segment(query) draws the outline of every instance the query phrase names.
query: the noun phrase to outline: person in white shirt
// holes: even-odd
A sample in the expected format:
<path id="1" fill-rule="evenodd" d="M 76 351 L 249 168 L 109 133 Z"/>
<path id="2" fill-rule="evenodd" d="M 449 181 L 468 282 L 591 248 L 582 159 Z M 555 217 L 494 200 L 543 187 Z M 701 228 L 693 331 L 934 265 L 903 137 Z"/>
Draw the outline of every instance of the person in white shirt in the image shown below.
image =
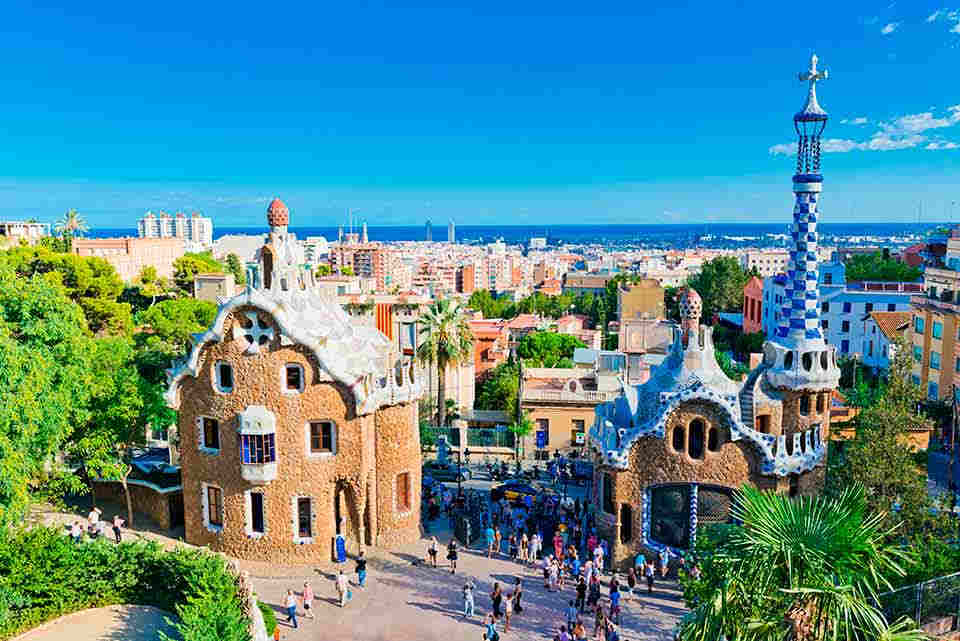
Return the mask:
<path id="1" fill-rule="evenodd" d="M 348 580 L 346 575 L 340 570 L 336 579 L 336 587 L 339 595 L 340 607 L 345 607 L 347 599 L 348 587 Z"/>

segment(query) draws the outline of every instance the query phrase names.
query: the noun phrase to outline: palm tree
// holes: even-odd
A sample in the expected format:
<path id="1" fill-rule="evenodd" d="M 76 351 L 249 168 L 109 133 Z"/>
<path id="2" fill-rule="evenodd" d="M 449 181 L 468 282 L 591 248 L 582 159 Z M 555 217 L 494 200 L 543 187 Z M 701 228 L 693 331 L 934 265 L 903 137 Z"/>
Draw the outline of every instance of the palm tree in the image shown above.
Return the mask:
<path id="1" fill-rule="evenodd" d="M 70 208 L 64 215 L 55 225 L 55 231 L 62 236 L 76 237 L 80 237 L 90 229 L 84 218 L 78 213 L 76 209 Z"/>
<path id="2" fill-rule="evenodd" d="M 899 640 L 923 638 L 912 622 L 902 619 L 891 626 L 876 605 L 877 594 L 891 587 L 885 576 L 904 575 L 902 564 L 910 558 L 898 545 L 888 543 L 890 531 L 881 526 L 884 514 L 867 514 L 864 489 L 859 485 L 852 485 L 835 498 L 815 497 L 795 499 L 746 487 L 738 494 L 732 516 L 743 525 L 733 526 L 719 537 L 715 548 L 703 561 L 703 576 L 698 582 L 687 578 L 687 598 L 692 596 L 696 607 L 684 617 L 679 630 L 678 641 L 715 641 L 722 638 L 744 641 Z"/>
<path id="3" fill-rule="evenodd" d="M 436 364 L 438 380 L 437 387 L 437 417 L 438 425 L 444 425 L 446 408 L 445 397 L 445 376 L 447 367 L 473 358 L 473 335 L 460 303 L 445 298 L 433 302 L 420 317 L 420 338 L 417 350 L 417 359 L 423 364 Z"/>

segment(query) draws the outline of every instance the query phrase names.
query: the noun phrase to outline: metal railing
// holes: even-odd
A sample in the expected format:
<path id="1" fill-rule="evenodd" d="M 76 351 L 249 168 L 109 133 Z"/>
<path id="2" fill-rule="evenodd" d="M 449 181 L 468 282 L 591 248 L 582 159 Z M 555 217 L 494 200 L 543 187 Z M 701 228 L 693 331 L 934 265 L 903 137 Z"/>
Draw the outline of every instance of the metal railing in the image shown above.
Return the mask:
<path id="1" fill-rule="evenodd" d="M 575 391 L 547 389 L 524 389 L 523 394 L 523 400 L 566 402 L 590 402 L 599 403 L 615 399 L 619 394 L 619 392 L 611 392 L 588 390 Z"/>
<path id="2" fill-rule="evenodd" d="M 913 585 L 904 587 L 879 595 L 879 606 L 887 618 L 891 622 L 905 616 L 911 618 L 921 626 L 941 621 L 948 624 L 951 631 L 957 629 L 957 621 L 960 616 L 960 573 L 955 573 Z M 938 629 L 938 633 L 948 631 Z"/>
<path id="3" fill-rule="evenodd" d="M 460 444 L 460 429 L 455 427 L 445 426 L 425 426 L 424 430 L 433 435 L 435 441 L 438 441 L 441 436 L 445 437 L 449 446 L 458 447 Z"/>
<path id="4" fill-rule="evenodd" d="M 515 435 L 508 430 L 498 430 L 494 428 L 468 428 L 467 433 L 467 445 L 471 447 L 496 447 L 515 448 Z"/>

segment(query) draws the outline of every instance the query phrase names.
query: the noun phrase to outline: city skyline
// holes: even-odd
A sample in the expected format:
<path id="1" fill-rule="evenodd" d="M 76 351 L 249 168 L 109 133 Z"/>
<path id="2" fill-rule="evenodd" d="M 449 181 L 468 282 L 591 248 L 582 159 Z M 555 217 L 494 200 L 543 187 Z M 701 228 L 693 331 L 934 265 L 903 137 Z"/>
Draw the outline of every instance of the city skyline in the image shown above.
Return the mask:
<path id="1" fill-rule="evenodd" d="M 802 44 L 796 39 L 792 9 L 746 3 L 738 8 L 702 7 L 695 12 L 663 7 L 609 7 L 604 14 L 577 15 L 551 4 L 514 16 L 506 6 L 490 5 L 482 11 L 452 8 L 293 9 L 279 18 L 194 8 L 186 25 L 178 7 L 159 15 L 101 8 L 88 15 L 23 7 L 10 9 L 7 25 L 31 24 L 29 34 L 6 26 L 0 45 L 19 60 L 0 92 L 6 126 L 0 134 L 0 217 L 54 218 L 71 206 L 81 210 L 96 227 L 151 210 L 198 210 L 222 225 L 253 226 L 270 198 L 281 195 L 305 224 L 337 225 L 348 207 L 371 225 L 422 225 L 427 218 L 496 225 L 507 216 L 523 223 L 601 223 L 779 221 L 792 163 L 790 114 L 801 106 L 804 90 L 796 75 L 813 47 L 832 76 L 820 94 L 831 119 L 823 143 L 831 183 L 823 214 L 828 222 L 913 220 L 923 199 L 926 220 L 951 220 L 960 176 L 960 99 L 932 80 L 950 75 L 960 55 L 960 12 L 924 3 L 883 8 L 861 3 L 834 8 Z M 84 32 L 82 48 L 65 35 Z"/>

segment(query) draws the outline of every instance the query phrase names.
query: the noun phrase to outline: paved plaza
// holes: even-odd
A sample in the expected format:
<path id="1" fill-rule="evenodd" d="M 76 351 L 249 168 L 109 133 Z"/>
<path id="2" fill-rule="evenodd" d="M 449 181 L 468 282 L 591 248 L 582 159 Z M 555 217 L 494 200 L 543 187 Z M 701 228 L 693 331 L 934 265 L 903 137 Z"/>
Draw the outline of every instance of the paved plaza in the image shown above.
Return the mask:
<path id="1" fill-rule="evenodd" d="M 576 594 L 570 583 L 560 592 L 549 592 L 544 588 L 542 577 L 536 570 L 515 563 L 503 557 L 490 559 L 476 550 L 461 551 L 457 574 L 452 575 L 445 559 L 438 570 L 423 564 L 426 544 L 422 545 L 392 552 L 379 552 L 371 559 L 366 590 L 352 587 L 354 598 L 344 609 L 339 607 L 331 568 L 310 572 L 285 572 L 286 576 L 259 575 L 257 566 L 249 568 L 257 594 L 277 611 L 282 637 L 290 641 L 333 639 L 343 641 L 480 641 L 483 634 L 482 619 L 491 609 L 489 594 L 495 581 L 499 581 L 506 594 L 519 576 L 523 583 L 523 612 L 513 617 L 509 632 L 504 632 L 502 624 L 497 627 L 504 641 L 550 640 L 564 622 L 562 610 Z M 685 610 L 675 580 L 658 584 L 652 597 L 645 595 L 624 601 L 621 638 L 632 640 L 670 640 L 673 627 Z M 302 590 L 303 580 L 310 580 L 316 594 L 314 621 L 301 617 L 299 630 L 286 625 L 281 606 L 286 589 Z M 462 586 L 469 576 L 476 584 L 476 615 L 467 621 L 462 616 Z M 352 562 L 347 562 L 352 584 L 355 580 Z M 589 617 L 588 634 L 593 632 L 593 622 Z"/>
<path id="2" fill-rule="evenodd" d="M 177 632 L 164 621 L 170 614 L 154 607 L 133 605 L 119 605 L 80 611 L 60 618 L 38 627 L 15 638 L 14 641 L 156 641 L 159 637 L 159 632 L 163 631 L 173 638 L 177 638 Z"/>

